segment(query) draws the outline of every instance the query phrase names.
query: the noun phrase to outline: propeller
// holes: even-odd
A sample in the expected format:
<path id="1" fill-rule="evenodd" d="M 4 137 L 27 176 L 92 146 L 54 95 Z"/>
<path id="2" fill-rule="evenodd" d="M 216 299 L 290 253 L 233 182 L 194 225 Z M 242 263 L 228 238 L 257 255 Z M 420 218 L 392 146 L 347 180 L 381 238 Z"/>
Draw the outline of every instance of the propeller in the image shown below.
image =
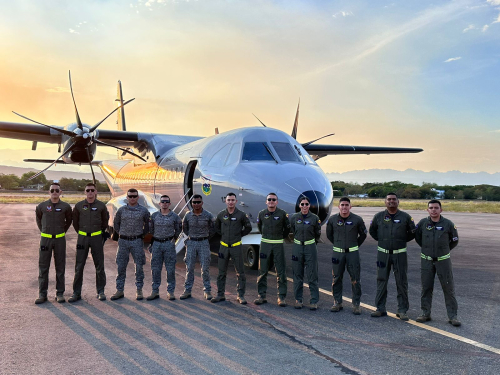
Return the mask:
<path id="1" fill-rule="evenodd" d="M 100 121 L 90 128 L 83 126 L 77 107 L 72 86 L 71 72 L 69 70 L 69 82 L 71 95 L 75 111 L 76 123 L 77 127 L 73 131 L 62 129 L 39 122 L 22 115 L 16 112 L 12 112 L 27 120 L 46 127 L 65 135 L 69 137 L 72 141 L 71 146 L 68 147 L 64 153 L 51 163 L 48 167 L 29 178 L 28 180 L 32 180 L 47 170 L 76 148 L 82 149 L 85 148 L 94 183 L 96 182 L 92 164 L 92 156 L 90 150 L 90 146 L 94 144 L 94 143 L 115 148 L 123 152 L 128 153 L 146 162 L 146 159 L 135 153 L 129 150 L 98 140 L 97 128 L 110 116 L 118 110 L 134 100 L 134 98 L 127 101 L 118 106 Z"/>

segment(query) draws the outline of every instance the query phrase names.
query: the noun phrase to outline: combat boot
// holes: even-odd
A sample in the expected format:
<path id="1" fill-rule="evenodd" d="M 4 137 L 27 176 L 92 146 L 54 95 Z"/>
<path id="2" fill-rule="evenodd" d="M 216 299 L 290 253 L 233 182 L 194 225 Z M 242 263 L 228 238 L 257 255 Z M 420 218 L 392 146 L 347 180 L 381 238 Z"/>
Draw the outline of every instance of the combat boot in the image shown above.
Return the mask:
<path id="1" fill-rule="evenodd" d="M 150 301 L 156 299 L 158 299 L 160 297 L 158 292 L 155 292 L 153 291 L 150 296 L 147 297 L 147 300 Z"/>
<path id="2" fill-rule="evenodd" d="M 380 317 L 387 316 L 387 312 L 385 311 L 381 311 L 377 310 L 372 313 L 371 312 L 371 317 Z"/>
<path id="3" fill-rule="evenodd" d="M 277 304 L 278 302 L 278 306 L 282 307 L 286 307 L 287 305 L 284 297 L 282 298 L 283 297 L 278 297 Z"/>
<path id="4" fill-rule="evenodd" d="M 106 294 L 105 296 L 104 292 L 101 292 L 97 294 L 97 298 L 101 301 L 105 301 L 106 299 Z"/>
<path id="5" fill-rule="evenodd" d="M 176 299 L 174 294 L 172 293 L 167 293 L 167 297 L 169 301 L 170 300 L 172 301 Z"/>
<path id="6" fill-rule="evenodd" d="M 450 319 L 449 322 L 451 324 L 456 327 L 457 327 L 461 326 L 461 322 L 456 318 L 452 318 L 454 319 Z"/>
<path id="7" fill-rule="evenodd" d="M 185 291 L 184 292 L 179 298 L 182 300 L 186 299 L 191 298 L 191 292 Z"/>
<path id="8" fill-rule="evenodd" d="M 117 300 L 124 297 L 124 292 L 122 291 L 117 290 L 110 298 L 112 300 Z"/>
<path id="9" fill-rule="evenodd" d="M 353 308 L 353 314 L 356 315 L 360 315 L 361 313 L 361 307 L 358 305 L 354 305 Z"/>
<path id="10" fill-rule="evenodd" d="M 267 303 L 267 299 L 263 297 L 259 296 L 258 298 L 254 300 L 254 304 L 257 305 L 263 305 L 261 304 Z"/>
<path id="11" fill-rule="evenodd" d="M 35 300 L 35 304 L 41 304 L 47 301 L 47 297 L 45 296 L 40 294 L 38 298 Z"/>
<path id="12" fill-rule="evenodd" d="M 210 292 L 205 292 L 204 294 L 204 298 L 207 300 L 212 300 L 213 297 L 212 296 Z"/>
<path id="13" fill-rule="evenodd" d="M 241 304 L 244 305 L 248 304 L 247 303 L 246 299 L 242 296 L 238 296 L 240 297 L 237 297 L 237 301 Z"/>
<path id="14" fill-rule="evenodd" d="M 62 303 L 66 302 L 66 301 L 63 295 L 61 294 L 57 295 L 56 295 L 55 299 L 58 303 Z"/>
<path id="15" fill-rule="evenodd" d="M 318 306 L 317 304 L 310 304 L 309 308 L 311 308 L 309 309 L 313 311 L 317 310 Z"/>
<path id="16" fill-rule="evenodd" d="M 217 303 L 223 301 L 225 301 L 226 300 L 225 295 L 217 295 L 216 297 L 211 299 L 212 304 L 213 303 Z"/>
<path id="17" fill-rule="evenodd" d="M 136 294 L 136 300 L 142 300 L 143 298 L 143 294 L 142 289 L 137 289 Z"/>
<path id="18" fill-rule="evenodd" d="M 406 313 L 397 313 L 396 316 L 402 320 L 404 321 L 408 321 L 409 319 L 409 318 Z"/>
<path id="19" fill-rule="evenodd" d="M 342 310 L 343 308 L 343 307 L 342 303 L 339 303 L 335 302 L 333 306 L 330 309 L 331 312 L 338 312 Z"/>
<path id="20" fill-rule="evenodd" d="M 81 300 L 81 296 L 80 294 L 76 294 L 74 293 L 68 300 L 68 302 L 72 303 L 77 301 Z"/>
<path id="21" fill-rule="evenodd" d="M 416 318 L 416 321 L 420 323 L 424 323 L 428 321 L 431 321 L 432 320 L 430 315 L 421 315 Z"/>
<path id="22" fill-rule="evenodd" d="M 296 300 L 294 305 L 295 309 L 302 309 L 303 305 L 302 301 Z"/>

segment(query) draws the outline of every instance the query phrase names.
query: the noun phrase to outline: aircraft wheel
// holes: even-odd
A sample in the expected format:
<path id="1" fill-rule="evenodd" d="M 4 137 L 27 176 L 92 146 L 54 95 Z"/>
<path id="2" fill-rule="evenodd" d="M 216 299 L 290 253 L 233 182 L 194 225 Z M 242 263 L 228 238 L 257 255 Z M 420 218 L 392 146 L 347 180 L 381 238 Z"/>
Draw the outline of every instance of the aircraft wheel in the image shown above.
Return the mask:
<path id="1" fill-rule="evenodd" d="M 249 245 L 244 253 L 245 257 L 244 259 L 245 265 L 251 269 L 256 269 L 258 268 L 259 256 L 259 246 L 257 245 Z"/>

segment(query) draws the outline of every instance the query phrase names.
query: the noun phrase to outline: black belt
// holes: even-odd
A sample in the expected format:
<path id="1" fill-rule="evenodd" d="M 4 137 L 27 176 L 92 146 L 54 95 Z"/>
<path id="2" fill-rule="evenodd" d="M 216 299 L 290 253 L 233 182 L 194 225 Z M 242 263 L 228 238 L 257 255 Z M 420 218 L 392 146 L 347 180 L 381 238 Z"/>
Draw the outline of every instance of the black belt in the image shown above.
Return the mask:
<path id="1" fill-rule="evenodd" d="M 136 236 L 128 236 L 120 235 L 119 238 L 122 239 L 127 240 L 131 240 L 142 239 L 142 235 Z"/>
<path id="2" fill-rule="evenodd" d="M 210 237 L 197 237 L 199 238 L 193 237 L 189 237 L 189 240 L 194 241 L 203 241 L 208 239 Z"/>
<path id="3" fill-rule="evenodd" d="M 160 239 L 160 238 L 153 237 L 153 240 L 156 242 L 165 242 L 170 241 L 175 237 L 173 236 L 165 238 Z"/>

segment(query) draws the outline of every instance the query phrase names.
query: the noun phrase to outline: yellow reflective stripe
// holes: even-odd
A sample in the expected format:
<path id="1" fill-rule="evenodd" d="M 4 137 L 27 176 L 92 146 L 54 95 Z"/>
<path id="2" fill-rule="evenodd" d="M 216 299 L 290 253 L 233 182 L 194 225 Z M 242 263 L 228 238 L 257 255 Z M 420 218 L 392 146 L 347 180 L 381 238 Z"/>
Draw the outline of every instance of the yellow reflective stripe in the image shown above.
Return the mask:
<path id="1" fill-rule="evenodd" d="M 335 247 L 333 247 L 333 250 L 337 252 L 345 252 L 345 250 L 341 248 Z M 349 248 L 349 251 L 356 251 L 360 249 L 358 248 L 360 247 L 357 246 Z"/>
<path id="2" fill-rule="evenodd" d="M 42 232 L 41 235 L 42 237 L 49 238 L 60 238 L 65 236 L 65 233 L 57 234 L 55 236 L 50 234 L 47 234 Z"/>
<path id="3" fill-rule="evenodd" d="M 261 241 L 265 243 L 269 243 L 273 244 L 284 243 L 284 240 L 283 239 L 277 240 L 273 240 L 262 238 L 261 237 Z"/>
<path id="4" fill-rule="evenodd" d="M 407 251 L 407 248 L 401 248 L 403 249 L 393 250 L 393 254 L 403 253 Z M 384 253 L 389 253 L 389 250 L 384 249 L 380 247 L 378 247 L 378 251 L 380 251 Z"/>
<path id="5" fill-rule="evenodd" d="M 96 236 L 102 234 L 102 230 L 99 231 L 91 233 L 91 236 Z M 78 230 L 78 234 L 85 236 L 89 235 L 88 234 L 87 232 L 79 231 Z"/>
<path id="6" fill-rule="evenodd" d="M 315 239 L 313 239 L 311 240 L 305 241 L 303 242 L 304 244 L 305 245 L 315 244 Z M 301 245 L 303 243 L 300 241 L 299 241 L 294 238 L 294 243 Z"/>
<path id="7" fill-rule="evenodd" d="M 226 247 L 233 247 L 241 245 L 241 241 L 231 244 L 233 245 L 228 245 L 228 244 L 222 241 L 220 241 L 220 244 Z"/>
<path id="8" fill-rule="evenodd" d="M 450 253 L 447 254 L 439 257 L 437 257 L 437 261 L 445 260 L 450 258 Z M 422 253 L 421 254 L 421 258 L 426 260 L 433 261 L 433 258 Z"/>

